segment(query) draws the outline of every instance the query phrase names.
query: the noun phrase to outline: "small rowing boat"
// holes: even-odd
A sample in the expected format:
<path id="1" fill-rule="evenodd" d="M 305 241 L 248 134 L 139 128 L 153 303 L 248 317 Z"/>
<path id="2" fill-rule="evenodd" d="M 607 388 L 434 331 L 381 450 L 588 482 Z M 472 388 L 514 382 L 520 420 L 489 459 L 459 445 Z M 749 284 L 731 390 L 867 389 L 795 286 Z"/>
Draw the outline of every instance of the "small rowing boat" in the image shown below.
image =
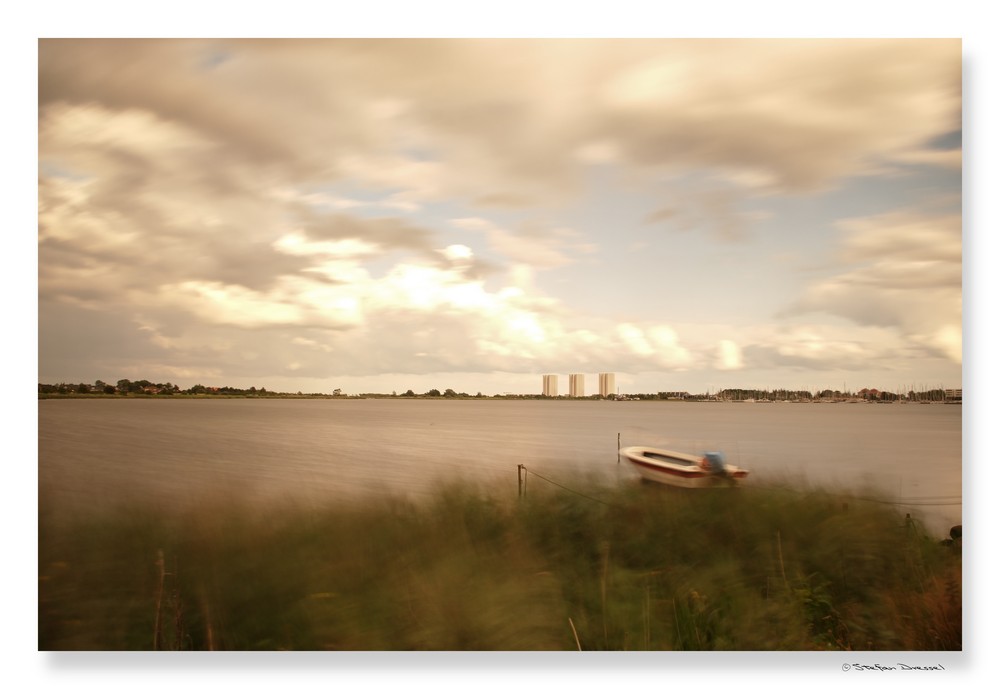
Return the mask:
<path id="1" fill-rule="evenodd" d="M 628 461 L 644 479 L 679 487 L 695 488 L 721 487 L 736 484 L 747 477 L 748 471 L 740 467 L 725 463 L 721 452 L 708 452 L 700 456 L 669 450 L 640 446 L 624 447 L 620 452 L 620 456 Z"/>

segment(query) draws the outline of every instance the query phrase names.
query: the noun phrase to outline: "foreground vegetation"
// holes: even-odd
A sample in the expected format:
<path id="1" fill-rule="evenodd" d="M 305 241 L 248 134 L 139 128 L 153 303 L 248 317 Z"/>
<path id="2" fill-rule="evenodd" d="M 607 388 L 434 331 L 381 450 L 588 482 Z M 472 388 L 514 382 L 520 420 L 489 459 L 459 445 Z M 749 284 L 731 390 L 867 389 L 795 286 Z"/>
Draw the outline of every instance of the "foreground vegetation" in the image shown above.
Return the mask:
<path id="1" fill-rule="evenodd" d="M 466 486 L 450 486 L 424 502 L 389 498 L 378 504 L 333 506 L 321 509 L 292 505 L 262 507 L 225 501 L 181 511 L 127 505 L 72 520 L 42 509 L 39 526 L 39 649 L 604 650 L 961 650 L 961 546 L 944 545 L 879 502 L 776 487 L 680 492 L 646 484 L 627 487 L 575 486 L 586 497 L 536 482 L 525 496 L 496 495 Z"/>

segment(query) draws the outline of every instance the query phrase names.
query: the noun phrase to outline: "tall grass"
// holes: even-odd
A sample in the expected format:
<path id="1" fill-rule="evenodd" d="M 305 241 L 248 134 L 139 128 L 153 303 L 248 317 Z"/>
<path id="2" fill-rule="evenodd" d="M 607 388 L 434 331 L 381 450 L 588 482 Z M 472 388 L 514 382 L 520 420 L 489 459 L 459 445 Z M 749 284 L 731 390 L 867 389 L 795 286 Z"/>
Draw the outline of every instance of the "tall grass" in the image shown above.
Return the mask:
<path id="1" fill-rule="evenodd" d="M 39 516 L 39 649 L 275 650 L 961 650 L 961 556 L 880 503 L 780 487 L 757 487 L 734 490 L 679 491 L 653 486 L 611 488 L 594 483 L 579 489 L 596 500 L 538 485 L 522 499 L 461 485 L 444 486 L 432 499 L 418 502 L 390 498 L 372 505 L 334 505 L 319 509 L 290 504 L 261 506 L 226 500 L 181 510 L 126 505 L 67 521 L 44 509 Z"/>

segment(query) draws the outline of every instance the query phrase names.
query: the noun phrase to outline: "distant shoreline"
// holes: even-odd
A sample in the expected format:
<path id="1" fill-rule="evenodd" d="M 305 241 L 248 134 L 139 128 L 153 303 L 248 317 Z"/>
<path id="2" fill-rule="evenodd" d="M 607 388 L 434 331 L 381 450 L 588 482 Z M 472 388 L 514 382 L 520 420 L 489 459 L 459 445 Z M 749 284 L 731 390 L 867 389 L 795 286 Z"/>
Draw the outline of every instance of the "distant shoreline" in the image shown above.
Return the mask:
<path id="1" fill-rule="evenodd" d="M 861 404 L 884 405 L 962 405 L 962 400 L 893 401 L 871 400 L 852 398 L 835 399 L 769 400 L 734 400 L 693 398 L 689 399 L 671 398 L 640 398 L 615 400 L 597 397 L 551 397 L 532 395 L 433 396 L 421 395 L 410 396 L 372 393 L 359 395 L 328 395 L 320 393 L 279 393 L 262 395 L 208 394 L 137 394 L 119 395 L 72 393 L 38 393 L 38 400 L 68 399 L 101 400 L 200 400 L 223 399 L 274 400 L 313 400 L 352 401 L 373 399 L 386 400 L 478 401 L 520 401 L 623 402 L 700 403 L 725 404 Z"/>

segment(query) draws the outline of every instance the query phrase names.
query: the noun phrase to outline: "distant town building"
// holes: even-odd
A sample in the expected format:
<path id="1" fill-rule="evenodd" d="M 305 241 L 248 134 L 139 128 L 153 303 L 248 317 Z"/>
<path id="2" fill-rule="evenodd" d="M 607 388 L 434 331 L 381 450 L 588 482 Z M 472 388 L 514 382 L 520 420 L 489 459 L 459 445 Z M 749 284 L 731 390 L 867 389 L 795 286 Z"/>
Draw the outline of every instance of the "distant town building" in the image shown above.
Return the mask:
<path id="1" fill-rule="evenodd" d="M 616 391 L 615 388 L 615 373 L 599 373 L 599 393 L 601 397 L 606 397 L 614 395 Z"/>
<path id="2" fill-rule="evenodd" d="M 543 375 L 543 388 L 542 395 L 550 397 L 554 397 L 558 396 L 558 376 L 553 374 Z"/>
<path id="3" fill-rule="evenodd" d="M 581 397 L 585 396 L 584 389 L 584 374 L 581 373 L 569 374 L 569 397 Z"/>

